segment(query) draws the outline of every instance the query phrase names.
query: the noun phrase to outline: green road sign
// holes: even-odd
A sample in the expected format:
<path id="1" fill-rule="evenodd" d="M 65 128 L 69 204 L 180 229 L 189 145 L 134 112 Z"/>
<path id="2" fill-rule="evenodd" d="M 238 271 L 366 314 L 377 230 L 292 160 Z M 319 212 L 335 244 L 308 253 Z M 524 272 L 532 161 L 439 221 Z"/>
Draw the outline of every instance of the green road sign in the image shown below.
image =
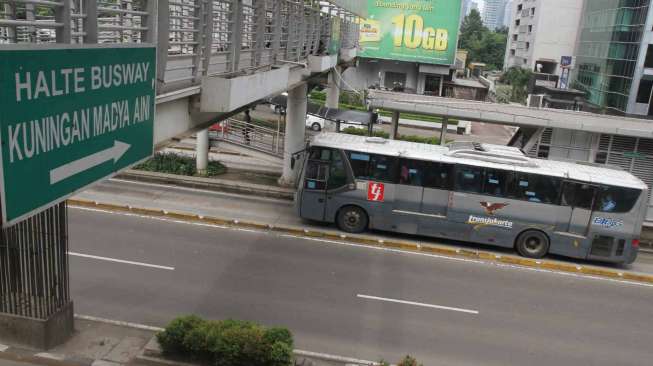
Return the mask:
<path id="1" fill-rule="evenodd" d="M 153 150 L 153 129 L 155 97 L 156 51 L 154 47 L 64 48 L 56 47 L 49 49 L 0 48 L 0 128 L 2 223 L 7 226 L 64 199 L 90 185 L 150 156 Z"/>
<path id="2" fill-rule="evenodd" d="M 367 0 L 368 6 L 368 16 L 366 20 L 362 20 L 360 26 L 360 45 L 362 50 L 359 55 L 363 57 L 447 65 L 454 65 L 461 17 L 461 0 L 411 0 L 401 1 L 379 0 Z"/>

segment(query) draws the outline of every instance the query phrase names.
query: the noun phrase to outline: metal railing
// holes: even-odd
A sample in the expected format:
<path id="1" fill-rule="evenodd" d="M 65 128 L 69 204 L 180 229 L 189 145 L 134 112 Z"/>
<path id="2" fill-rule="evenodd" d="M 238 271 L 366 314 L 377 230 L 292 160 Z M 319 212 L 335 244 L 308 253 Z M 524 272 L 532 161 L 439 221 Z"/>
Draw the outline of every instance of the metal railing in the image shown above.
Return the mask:
<path id="1" fill-rule="evenodd" d="M 158 43 L 158 93 L 163 93 L 200 84 L 202 76 L 221 75 L 229 76 L 252 72 L 288 62 L 301 62 L 309 56 L 325 53 L 334 41 L 340 41 L 342 48 L 355 48 L 358 43 L 358 22 L 354 15 L 339 7 L 319 0 L 0 0 L 0 44 L 28 43 L 39 44 L 52 43 L 101 44 L 124 43 Z M 334 22 L 340 30 L 340 40 L 331 39 L 338 33 L 333 31 Z"/>
<path id="2" fill-rule="evenodd" d="M 284 145 L 284 133 L 278 129 L 276 130 L 241 121 L 234 119 L 228 119 L 221 122 L 219 131 L 210 134 L 210 137 L 228 142 L 275 156 L 283 157 Z"/>

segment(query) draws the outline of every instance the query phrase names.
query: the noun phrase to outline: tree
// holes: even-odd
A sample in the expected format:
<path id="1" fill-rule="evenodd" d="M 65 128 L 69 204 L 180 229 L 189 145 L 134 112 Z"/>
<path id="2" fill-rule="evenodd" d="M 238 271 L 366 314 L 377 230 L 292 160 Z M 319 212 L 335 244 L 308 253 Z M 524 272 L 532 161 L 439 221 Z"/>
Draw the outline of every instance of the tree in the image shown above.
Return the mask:
<path id="1" fill-rule="evenodd" d="M 500 69 L 503 67 L 503 61 L 505 53 L 507 38 L 507 33 L 493 32 L 483 25 L 480 13 L 474 9 L 464 19 L 461 25 L 460 38 L 460 48 L 468 50 L 468 62 L 481 62 L 486 64 L 489 70 Z"/>
<path id="2" fill-rule="evenodd" d="M 461 25 L 460 32 L 460 40 L 459 44 L 460 48 L 465 49 L 470 49 L 470 45 L 475 41 L 480 41 L 483 37 L 484 34 L 489 32 L 489 29 L 483 25 L 480 13 L 474 8 L 470 13 L 470 14 L 465 17 Z"/>
<path id="3" fill-rule="evenodd" d="M 498 27 L 495 31 L 497 33 L 503 34 L 507 35 L 509 32 L 509 28 L 505 26 L 500 26 L 502 27 Z"/>
<path id="4" fill-rule="evenodd" d="M 512 102 L 518 102 L 522 103 L 525 101 L 527 94 L 527 88 L 528 84 L 532 77 L 533 73 L 530 69 L 526 69 L 516 66 L 514 66 L 509 69 L 502 75 L 501 80 L 504 83 L 510 84 L 512 88 L 511 97 Z"/>

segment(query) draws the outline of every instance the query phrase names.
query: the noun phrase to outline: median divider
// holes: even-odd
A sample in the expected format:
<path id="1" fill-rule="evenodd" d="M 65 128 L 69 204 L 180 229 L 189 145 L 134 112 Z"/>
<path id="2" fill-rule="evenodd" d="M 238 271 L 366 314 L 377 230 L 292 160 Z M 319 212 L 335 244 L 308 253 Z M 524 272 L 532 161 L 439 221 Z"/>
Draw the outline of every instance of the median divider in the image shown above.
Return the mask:
<path id="1" fill-rule="evenodd" d="M 69 199 L 68 204 L 72 206 L 161 218 L 177 221 L 190 222 L 212 226 L 251 229 L 308 238 L 353 243 L 362 245 L 443 256 L 476 260 L 552 271 L 585 275 L 594 277 L 642 283 L 653 284 L 653 275 L 587 265 L 575 264 L 546 259 L 540 260 L 525 258 L 514 255 L 499 254 L 487 251 L 458 248 L 435 244 L 398 240 L 389 240 L 367 235 L 357 235 L 340 233 L 332 230 L 322 230 L 318 228 L 305 228 L 294 226 L 280 225 L 214 217 L 157 209 L 153 209 L 75 199 Z"/>

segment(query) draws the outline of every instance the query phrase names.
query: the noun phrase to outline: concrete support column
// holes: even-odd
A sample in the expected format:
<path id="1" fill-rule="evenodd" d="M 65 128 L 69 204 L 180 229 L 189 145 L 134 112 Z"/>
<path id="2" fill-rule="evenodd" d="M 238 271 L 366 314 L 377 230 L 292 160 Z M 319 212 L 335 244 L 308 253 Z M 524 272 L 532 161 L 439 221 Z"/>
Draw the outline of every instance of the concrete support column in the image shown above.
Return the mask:
<path id="1" fill-rule="evenodd" d="M 326 101 L 325 106 L 328 108 L 339 108 L 340 84 L 340 80 L 335 70 L 332 69 L 328 75 L 328 83 L 326 97 Z M 336 66 L 339 73 L 340 71 L 339 66 Z"/>
<path id="2" fill-rule="evenodd" d="M 204 129 L 206 130 L 199 131 L 196 136 L 196 165 L 198 174 L 202 175 L 206 175 L 208 167 L 209 153 L 209 140 L 208 129 Z"/>
<path id="3" fill-rule="evenodd" d="M 391 123 L 391 126 L 390 139 L 394 140 L 397 139 L 399 123 L 400 116 L 400 112 L 398 111 L 393 111 Z"/>
<path id="4" fill-rule="evenodd" d="M 444 146 L 445 144 L 446 146 L 446 139 L 448 127 L 448 117 L 442 117 L 442 122 L 440 140 L 440 145 Z"/>
<path id="5" fill-rule="evenodd" d="M 308 87 L 306 83 L 303 83 L 288 92 L 286 118 L 286 127 L 284 145 L 284 159 L 282 176 L 279 180 L 279 184 L 283 186 L 292 187 L 295 185 L 298 173 L 301 168 L 301 161 L 297 161 L 293 167 L 291 167 L 291 161 L 293 154 L 299 152 L 305 148 L 305 124 L 307 109 L 307 99 Z"/>

